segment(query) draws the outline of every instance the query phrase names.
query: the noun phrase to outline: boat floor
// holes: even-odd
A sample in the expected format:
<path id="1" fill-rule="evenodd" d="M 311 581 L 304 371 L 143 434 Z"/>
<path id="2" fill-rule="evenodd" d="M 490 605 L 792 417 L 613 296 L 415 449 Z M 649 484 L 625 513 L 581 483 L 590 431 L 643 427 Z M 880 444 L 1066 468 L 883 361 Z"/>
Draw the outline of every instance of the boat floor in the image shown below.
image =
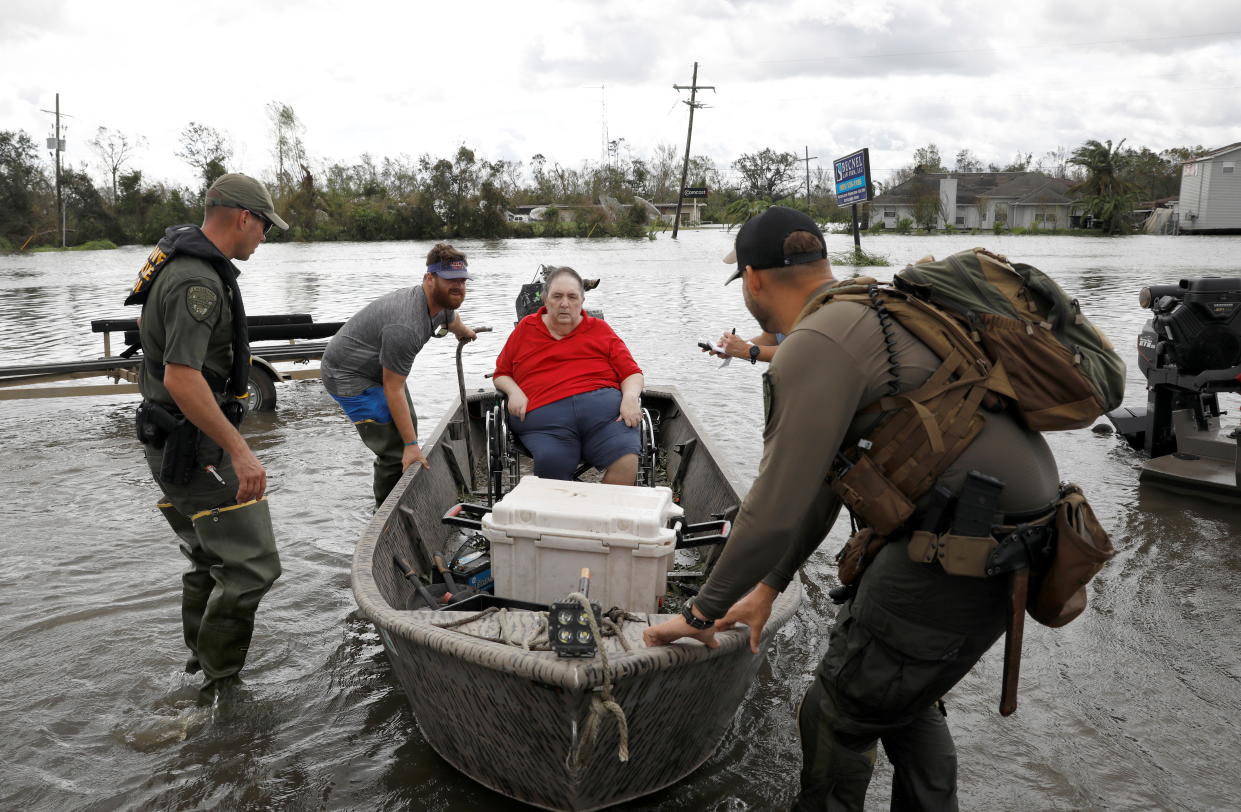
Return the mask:
<path id="1" fill-rule="evenodd" d="M 523 649 L 523 641 L 532 640 L 534 648 L 527 653 L 531 656 L 555 660 L 559 658 L 555 652 L 538 648 L 547 645 L 546 626 L 544 613 L 522 610 L 495 612 L 450 629 L 476 638 Z M 621 633 L 624 643 L 616 636 L 604 636 L 604 650 L 611 657 L 622 656 L 629 651 L 645 649 L 642 633 L 648 626 L 655 625 L 680 615 L 631 613 L 637 620 L 628 620 L 621 625 Z M 425 610 L 401 610 L 400 615 L 411 623 L 441 626 L 463 620 L 479 614 L 474 612 L 439 611 L 431 612 Z M 687 637 L 681 643 L 699 643 Z"/>

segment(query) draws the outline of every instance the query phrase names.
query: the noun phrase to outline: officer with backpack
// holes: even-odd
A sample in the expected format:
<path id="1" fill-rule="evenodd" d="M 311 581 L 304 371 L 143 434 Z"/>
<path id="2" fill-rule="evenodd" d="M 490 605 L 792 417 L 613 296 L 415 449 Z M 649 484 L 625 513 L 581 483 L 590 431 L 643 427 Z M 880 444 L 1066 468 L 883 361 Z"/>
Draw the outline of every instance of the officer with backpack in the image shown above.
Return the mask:
<path id="1" fill-rule="evenodd" d="M 822 541 L 846 503 L 858 528 L 842 555 L 841 586 L 832 595 L 841 603 L 825 654 L 798 712 L 804 762 L 796 809 L 862 809 L 880 740 L 893 767 L 893 809 L 957 809 L 957 760 L 942 698 L 1001 636 L 1013 618 L 1012 587 L 1027 573 L 1047 569 L 1054 507 L 1061 495 L 1056 463 L 1043 437 L 1016 417 L 994 390 L 1012 391 L 1009 383 L 963 347 L 939 347 L 947 361 L 900 322 L 922 306 L 882 297 L 879 286 L 834 281 L 820 230 L 807 215 L 776 205 L 747 221 L 736 237 L 732 281 L 739 278 L 746 306 L 764 330 L 788 335 L 764 376 L 765 445 L 757 477 L 737 516 L 730 538 L 711 576 L 680 617 L 646 630 L 646 645 L 664 645 L 686 636 L 715 647 L 714 632 L 748 625 L 755 654 L 773 602 Z M 1009 557 L 988 576 L 989 556 L 999 548 Z"/>

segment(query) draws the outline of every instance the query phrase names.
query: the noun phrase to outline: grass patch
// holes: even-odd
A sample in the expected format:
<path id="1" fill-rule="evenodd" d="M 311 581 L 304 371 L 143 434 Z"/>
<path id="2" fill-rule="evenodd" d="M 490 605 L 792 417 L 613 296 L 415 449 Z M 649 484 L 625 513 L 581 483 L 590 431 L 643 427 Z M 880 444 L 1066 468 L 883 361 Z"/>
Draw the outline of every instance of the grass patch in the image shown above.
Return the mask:
<path id="1" fill-rule="evenodd" d="M 119 247 L 111 241 L 106 239 L 88 241 L 79 245 L 62 248 L 57 246 L 40 246 L 33 249 L 34 252 L 84 251 L 89 250 L 112 250 Z"/>
<path id="2" fill-rule="evenodd" d="M 887 255 L 869 252 L 859 247 L 846 252 L 830 253 L 829 258 L 832 265 L 846 265 L 856 267 L 869 267 L 890 266 L 891 263 Z"/>

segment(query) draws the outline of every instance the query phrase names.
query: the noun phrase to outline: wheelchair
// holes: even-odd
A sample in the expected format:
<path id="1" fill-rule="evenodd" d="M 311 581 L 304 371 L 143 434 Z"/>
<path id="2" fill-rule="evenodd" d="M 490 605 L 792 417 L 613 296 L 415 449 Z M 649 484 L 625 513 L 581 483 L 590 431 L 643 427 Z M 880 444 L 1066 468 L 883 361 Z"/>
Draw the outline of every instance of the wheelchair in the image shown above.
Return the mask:
<path id="1" fill-rule="evenodd" d="M 506 398 L 499 396 L 487 411 L 485 417 L 485 429 L 488 468 L 487 487 L 488 504 L 493 505 L 520 481 L 522 458 L 531 456 L 511 429 Z M 655 483 L 658 453 L 656 438 L 658 416 L 643 406 L 640 427 L 640 448 L 636 486 L 653 487 Z M 574 474 L 574 479 L 578 479 L 592 467 L 583 461 Z"/>

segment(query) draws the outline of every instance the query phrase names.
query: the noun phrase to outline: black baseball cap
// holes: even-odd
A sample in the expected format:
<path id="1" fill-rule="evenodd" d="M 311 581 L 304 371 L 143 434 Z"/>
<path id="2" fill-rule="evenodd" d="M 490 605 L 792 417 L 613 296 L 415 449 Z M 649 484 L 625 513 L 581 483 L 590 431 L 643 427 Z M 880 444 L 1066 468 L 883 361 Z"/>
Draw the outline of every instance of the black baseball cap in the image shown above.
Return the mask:
<path id="1" fill-rule="evenodd" d="M 772 206 L 747 221 L 738 232 L 734 249 L 722 260 L 727 263 L 736 263 L 738 269 L 726 279 L 726 284 L 741 276 L 746 266 L 750 266 L 757 270 L 777 268 L 818 261 L 827 257 L 823 234 L 812 218 L 803 212 L 783 206 Z M 797 231 L 809 232 L 817 238 L 823 247 L 819 250 L 788 255 L 784 252 L 784 243 L 788 236 Z"/>

